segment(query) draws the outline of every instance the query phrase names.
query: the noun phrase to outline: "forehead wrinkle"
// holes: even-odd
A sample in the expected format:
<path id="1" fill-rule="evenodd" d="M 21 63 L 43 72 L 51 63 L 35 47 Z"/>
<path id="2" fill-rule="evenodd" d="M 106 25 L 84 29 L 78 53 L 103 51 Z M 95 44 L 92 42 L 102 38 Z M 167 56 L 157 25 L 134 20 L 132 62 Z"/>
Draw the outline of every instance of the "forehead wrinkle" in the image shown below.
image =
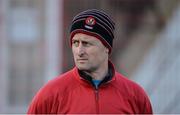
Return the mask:
<path id="1" fill-rule="evenodd" d="M 97 42 L 98 40 L 92 36 L 90 36 L 86 35 L 86 36 L 82 34 L 78 34 L 74 36 L 72 40 L 78 40 L 86 42 Z"/>

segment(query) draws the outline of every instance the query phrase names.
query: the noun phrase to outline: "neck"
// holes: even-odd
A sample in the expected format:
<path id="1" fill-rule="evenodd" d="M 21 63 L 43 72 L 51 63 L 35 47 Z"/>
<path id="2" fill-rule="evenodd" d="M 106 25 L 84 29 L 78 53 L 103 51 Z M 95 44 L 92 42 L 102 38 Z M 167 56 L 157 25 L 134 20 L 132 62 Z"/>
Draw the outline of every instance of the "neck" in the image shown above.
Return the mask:
<path id="1" fill-rule="evenodd" d="M 94 71 L 85 71 L 85 73 L 90 75 L 92 78 L 92 79 L 99 80 L 103 80 L 106 75 L 107 75 L 108 71 L 108 60 L 107 63 L 106 63 L 99 68 Z"/>

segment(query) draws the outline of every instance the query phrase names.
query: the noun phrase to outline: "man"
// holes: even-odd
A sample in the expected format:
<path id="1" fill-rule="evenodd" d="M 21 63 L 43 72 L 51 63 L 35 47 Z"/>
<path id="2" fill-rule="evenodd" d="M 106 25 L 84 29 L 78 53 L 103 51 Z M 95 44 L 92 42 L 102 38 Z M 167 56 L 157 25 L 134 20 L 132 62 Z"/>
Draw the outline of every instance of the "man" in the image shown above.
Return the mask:
<path id="1" fill-rule="evenodd" d="M 45 113 L 61 113 L 65 114 L 72 113 L 80 114 L 85 113 L 91 114 L 96 113 L 127 113 L 125 114 L 132 113 L 152 113 L 151 105 L 149 100 L 143 89 L 135 83 L 129 80 L 119 73 L 115 71 L 115 69 L 113 65 L 109 59 L 109 54 L 111 53 L 114 35 L 114 24 L 110 17 L 105 13 L 98 10 L 92 9 L 80 13 L 73 19 L 70 32 L 70 40 L 75 63 L 75 67 L 71 70 L 63 74 L 47 83 L 37 94 L 34 98 L 29 108 L 28 113 L 38 114 Z"/>

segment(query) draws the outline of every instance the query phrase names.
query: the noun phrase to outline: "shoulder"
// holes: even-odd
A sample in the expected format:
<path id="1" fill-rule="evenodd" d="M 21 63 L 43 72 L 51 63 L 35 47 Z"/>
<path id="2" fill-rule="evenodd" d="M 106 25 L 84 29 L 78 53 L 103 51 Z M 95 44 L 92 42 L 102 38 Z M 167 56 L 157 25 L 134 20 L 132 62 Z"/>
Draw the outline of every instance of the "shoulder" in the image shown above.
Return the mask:
<path id="1" fill-rule="evenodd" d="M 115 86 L 119 91 L 121 91 L 122 94 L 127 97 L 131 100 L 133 99 L 137 101 L 135 102 L 141 102 L 144 98 L 144 100 L 148 100 L 149 102 L 149 99 L 146 92 L 145 91 L 140 85 L 124 76 L 121 74 L 116 72 L 116 76 L 115 76 L 116 78 L 115 83 L 116 81 Z"/>
<path id="2" fill-rule="evenodd" d="M 144 90 L 140 85 L 133 81 L 129 79 L 123 75 L 117 72 L 115 74 L 116 80 L 117 84 L 116 82 L 117 87 L 121 88 L 122 87 L 126 89 L 126 91 L 132 92 L 137 93 L 135 92 L 141 93 L 145 93 Z"/>
<path id="3" fill-rule="evenodd" d="M 152 113 L 152 109 L 150 101 L 148 96 L 145 91 L 140 85 L 133 81 L 127 78 L 121 74 L 116 72 L 116 74 L 115 79 L 116 77 L 115 83 L 117 89 L 118 87 L 118 90 L 122 92 L 122 95 L 123 93 L 125 97 L 127 97 L 131 104 L 134 105 L 134 110 L 138 113 Z"/>
<path id="4" fill-rule="evenodd" d="M 65 95 L 68 91 L 73 90 L 73 88 L 77 87 L 77 83 L 74 78 L 73 69 L 69 71 L 61 75 L 60 75 L 53 79 L 49 81 L 43 86 L 42 87 L 37 93 L 34 98 L 34 100 L 42 102 L 47 100 L 51 101 L 51 99 L 56 98 L 58 95 L 58 98 L 64 97 L 62 96 Z"/>
<path id="5" fill-rule="evenodd" d="M 47 82 L 40 90 L 40 92 L 44 94 L 45 92 L 45 95 L 57 93 L 62 93 L 68 90 L 70 86 L 71 88 L 74 87 L 76 84 L 76 82 L 73 76 L 74 76 L 74 72 L 73 72 L 74 70 L 73 69 L 69 71 L 60 75 L 53 79 Z"/>
<path id="6" fill-rule="evenodd" d="M 34 97 L 29 107 L 28 112 L 29 113 L 49 113 L 51 111 L 51 107 L 55 109 L 56 108 L 60 105 L 61 101 L 66 95 L 67 93 L 77 87 L 77 83 L 74 78 L 74 69 L 71 70 L 47 82 L 37 93 Z M 48 104 L 48 109 L 47 107 Z"/>

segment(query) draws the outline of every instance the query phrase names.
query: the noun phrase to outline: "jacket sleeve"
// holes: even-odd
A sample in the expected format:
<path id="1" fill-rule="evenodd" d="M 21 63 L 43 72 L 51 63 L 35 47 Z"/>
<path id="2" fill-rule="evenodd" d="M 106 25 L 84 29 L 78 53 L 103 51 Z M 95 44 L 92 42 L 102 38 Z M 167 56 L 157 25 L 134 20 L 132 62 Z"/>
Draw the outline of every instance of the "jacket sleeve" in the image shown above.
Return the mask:
<path id="1" fill-rule="evenodd" d="M 28 114 L 45 114 L 56 113 L 61 104 L 60 103 L 60 96 L 56 93 L 58 92 L 52 91 L 54 90 L 47 88 L 49 87 L 45 87 L 43 88 L 36 94 L 31 103 L 29 106 L 27 113 Z"/>
<path id="2" fill-rule="evenodd" d="M 142 113 L 145 114 L 153 114 L 153 112 L 151 104 L 149 99 L 147 98 L 149 97 L 145 97 L 144 104 L 144 108 L 143 106 Z"/>
<path id="3" fill-rule="evenodd" d="M 139 91 L 139 93 L 137 97 L 138 97 L 137 101 L 137 105 L 139 109 L 138 112 L 140 114 L 153 114 L 153 112 L 150 100 L 149 99 L 149 98 L 145 92 L 143 88 L 140 93 Z"/>
<path id="4" fill-rule="evenodd" d="M 140 86 L 138 85 L 134 85 L 134 92 L 135 92 L 134 96 L 135 100 L 134 98 L 135 101 L 134 106 L 133 105 L 136 114 L 153 114 L 153 112 L 150 100 L 144 89 Z"/>
<path id="5" fill-rule="evenodd" d="M 27 114 L 41 114 L 50 113 L 51 111 L 51 105 L 52 105 L 50 100 L 44 100 L 44 98 L 38 95 L 36 95 L 32 101 L 28 109 Z"/>

